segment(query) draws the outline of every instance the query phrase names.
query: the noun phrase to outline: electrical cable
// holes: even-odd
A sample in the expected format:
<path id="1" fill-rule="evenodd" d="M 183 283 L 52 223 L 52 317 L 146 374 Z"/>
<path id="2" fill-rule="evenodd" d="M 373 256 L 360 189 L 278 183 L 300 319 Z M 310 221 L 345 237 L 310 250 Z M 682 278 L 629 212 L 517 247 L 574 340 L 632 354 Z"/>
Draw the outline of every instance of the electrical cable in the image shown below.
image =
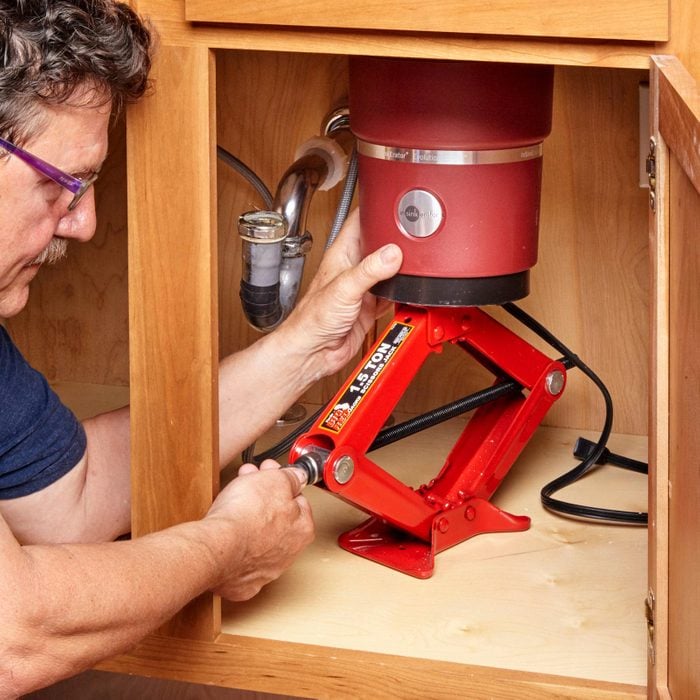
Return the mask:
<path id="1" fill-rule="evenodd" d="M 253 186 L 262 198 L 267 208 L 271 210 L 273 203 L 273 197 L 270 191 L 261 179 L 248 165 L 222 147 L 217 145 L 217 157 L 224 162 L 241 175 Z"/>
<path id="2" fill-rule="evenodd" d="M 219 145 L 217 145 L 217 154 L 218 158 L 247 180 L 251 184 L 261 197 L 268 209 L 271 209 L 273 204 L 273 196 L 268 188 L 262 180 L 248 165 Z M 242 453 L 242 459 L 243 463 L 247 463 L 252 460 L 255 447 L 255 443 L 251 443 Z"/>
<path id="3" fill-rule="evenodd" d="M 326 250 L 333 243 L 347 218 L 356 187 L 358 171 L 358 162 L 356 149 L 353 145 L 344 185 L 328 237 L 326 245 Z M 217 144 L 217 157 L 247 180 L 259 194 L 268 208 L 272 208 L 274 200 L 272 194 L 260 177 L 244 162 L 221 146 Z M 278 450 L 276 446 L 258 455 L 254 455 L 255 447 L 255 442 L 245 448 L 241 455 L 242 463 L 249 463 L 260 464 L 264 459 L 278 457 L 290 449 L 295 439 L 312 425 L 317 414 L 301 424 L 278 445 L 283 447 Z"/>
<path id="4" fill-rule="evenodd" d="M 631 458 L 616 454 L 605 448 L 603 452 L 596 462 L 598 465 L 611 464 L 615 466 L 639 473 L 648 474 L 648 464 Z M 588 458 L 595 447 L 594 443 L 580 436 L 576 442 L 574 448 L 574 456 L 582 461 Z"/>
<path id="5" fill-rule="evenodd" d="M 292 431 L 276 444 L 264 451 L 251 457 L 248 461 L 259 466 L 261 462 L 267 459 L 277 459 L 289 451 L 296 439 L 310 428 L 318 418 L 325 407 L 323 406 L 301 423 Z"/>
<path id="6" fill-rule="evenodd" d="M 612 399 L 607 388 L 600 378 L 577 356 L 540 323 L 513 303 L 502 304 L 502 308 L 550 345 L 556 349 L 594 382 L 602 394 L 605 405 L 605 418 L 599 441 L 585 454 L 587 455 L 579 465 L 545 485 L 541 491 L 541 502 L 545 508 L 563 515 L 584 519 L 617 523 L 645 525 L 648 521 L 648 514 L 644 512 L 619 510 L 582 505 L 553 498 L 553 494 L 577 481 L 601 464 L 612 427 L 613 413 Z"/>

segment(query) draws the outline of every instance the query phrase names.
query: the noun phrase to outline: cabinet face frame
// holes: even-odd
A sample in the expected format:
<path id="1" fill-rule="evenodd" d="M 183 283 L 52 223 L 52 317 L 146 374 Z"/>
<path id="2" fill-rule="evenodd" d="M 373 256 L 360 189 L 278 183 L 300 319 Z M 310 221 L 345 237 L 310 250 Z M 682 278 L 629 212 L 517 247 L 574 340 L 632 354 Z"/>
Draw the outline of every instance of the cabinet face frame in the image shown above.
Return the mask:
<path id="1" fill-rule="evenodd" d="M 207 48 L 160 46 L 152 77 L 159 87 L 148 100 L 132 107 L 128 115 L 127 146 L 129 210 L 130 368 L 131 380 L 132 522 L 132 535 L 139 536 L 182 522 L 201 518 L 207 511 L 218 488 L 218 330 L 215 187 L 214 58 Z M 211 594 L 205 594 L 193 601 L 165 628 L 170 635 L 212 640 L 220 626 L 220 604 Z M 160 127 L 164 122 L 172 126 L 165 134 Z"/>

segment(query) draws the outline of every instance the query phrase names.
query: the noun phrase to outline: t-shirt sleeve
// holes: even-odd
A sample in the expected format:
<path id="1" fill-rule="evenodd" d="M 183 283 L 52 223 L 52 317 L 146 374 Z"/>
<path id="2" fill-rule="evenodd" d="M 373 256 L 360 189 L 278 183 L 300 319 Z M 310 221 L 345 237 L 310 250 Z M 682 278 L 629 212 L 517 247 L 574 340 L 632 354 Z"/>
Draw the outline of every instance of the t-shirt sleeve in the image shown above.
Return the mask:
<path id="1" fill-rule="evenodd" d="M 12 499 L 36 492 L 50 485 L 71 470 L 80 460 L 85 453 L 87 442 L 84 428 L 73 413 L 63 404 L 42 375 L 29 365 L 10 339 L 5 329 L 0 326 L 0 499 Z"/>

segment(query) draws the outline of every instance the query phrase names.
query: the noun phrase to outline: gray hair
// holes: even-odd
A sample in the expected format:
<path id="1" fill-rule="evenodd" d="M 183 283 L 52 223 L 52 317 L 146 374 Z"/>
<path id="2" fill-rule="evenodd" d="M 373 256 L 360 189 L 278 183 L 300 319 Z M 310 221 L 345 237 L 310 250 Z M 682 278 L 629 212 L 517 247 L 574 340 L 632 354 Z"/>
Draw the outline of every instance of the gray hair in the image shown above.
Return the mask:
<path id="1" fill-rule="evenodd" d="M 150 28 L 127 4 L 114 0 L 0 0 L 0 135 L 14 142 L 24 142 L 33 135 L 41 107 L 75 103 L 74 98 L 81 94 L 84 103 L 111 104 L 115 114 L 122 110 L 124 104 L 138 100 L 147 90 L 153 40 Z"/>

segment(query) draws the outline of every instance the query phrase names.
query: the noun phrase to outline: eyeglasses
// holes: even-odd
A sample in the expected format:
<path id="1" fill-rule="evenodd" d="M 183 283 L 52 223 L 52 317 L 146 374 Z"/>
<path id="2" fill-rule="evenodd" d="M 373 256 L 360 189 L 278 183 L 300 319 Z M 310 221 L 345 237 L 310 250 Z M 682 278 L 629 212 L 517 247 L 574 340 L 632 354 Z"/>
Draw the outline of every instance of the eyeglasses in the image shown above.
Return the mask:
<path id="1" fill-rule="evenodd" d="M 65 172 L 48 163 L 19 147 L 4 139 L 0 138 L 0 147 L 19 158 L 35 170 L 70 191 L 74 196 L 68 206 L 69 211 L 73 210 L 90 187 L 98 179 L 98 172 L 89 173 L 85 178 L 79 178 Z"/>

